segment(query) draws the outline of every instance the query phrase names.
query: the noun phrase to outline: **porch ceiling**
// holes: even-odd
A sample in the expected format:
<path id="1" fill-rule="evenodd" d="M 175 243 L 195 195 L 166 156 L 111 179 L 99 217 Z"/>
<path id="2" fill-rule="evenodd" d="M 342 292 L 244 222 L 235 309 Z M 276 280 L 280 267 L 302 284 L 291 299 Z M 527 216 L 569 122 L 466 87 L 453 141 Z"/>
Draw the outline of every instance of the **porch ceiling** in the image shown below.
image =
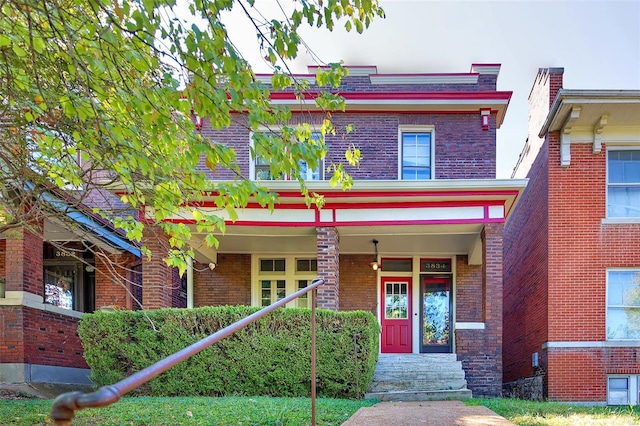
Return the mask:
<path id="1" fill-rule="evenodd" d="M 378 249 L 380 256 L 437 255 L 467 254 L 472 249 L 482 230 L 483 224 L 444 224 L 440 225 L 417 225 L 378 227 L 351 226 L 337 227 L 340 237 L 340 254 L 373 254 L 374 250 L 372 239 L 379 240 Z M 220 243 L 218 253 L 247 253 L 312 254 L 316 253 L 316 227 L 278 227 L 234 226 L 227 228 L 227 234 L 218 236 Z M 196 246 L 204 239 L 205 234 L 194 234 L 194 242 Z"/>

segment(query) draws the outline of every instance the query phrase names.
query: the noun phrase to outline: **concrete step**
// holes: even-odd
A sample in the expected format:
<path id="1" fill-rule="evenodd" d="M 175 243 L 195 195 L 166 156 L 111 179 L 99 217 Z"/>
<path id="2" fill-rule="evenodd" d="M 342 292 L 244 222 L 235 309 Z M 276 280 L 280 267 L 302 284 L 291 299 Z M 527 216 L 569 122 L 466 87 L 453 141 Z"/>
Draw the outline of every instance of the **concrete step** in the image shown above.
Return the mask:
<path id="1" fill-rule="evenodd" d="M 378 363 L 376 367 L 376 371 L 383 372 L 388 372 L 394 374 L 406 371 L 433 373 L 441 372 L 445 373 L 453 371 L 462 371 L 462 364 L 459 362 L 433 364 L 411 363 L 398 363 L 391 365 Z"/>
<path id="2" fill-rule="evenodd" d="M 448 380 L 431 380 L 409 381 L 376 381 L 372 382 L 369 391 L 374 392 L 383 392 L 400 391 L 404 390 L 409 391 L 429 391 L 466 389 L 466 380 L 464 379 Z"/>
<path id="3" fill-rule="evenodd" d="M 376 398 L 386 401 L 409 401 L 455 399 L 462 399 L 471 397 L 471 391 L 466 386 L 465 373 L 455 354 L 380 354 L 376 367 L 373 380 L 366 397 Z"/>
<path id="4" fill-rule="evenodd" d="M 453 380 L 460 379 L 464 380 L 465 376 L 464 372 L 461 368 L 457 370 L 443 371 L 432 371 L 434 372 L 424 371 L 415 372 L 407 371 L 399 371 L 395 372 L 387 371 L 375 371 L 373 379 L 377 381 L 409 381 L 432 380 Z"/>
<path id="5" fill-rule="evenodd" d="M 406 391 L 384 392 L 370 392 L 365 394 L 365 398 L 372 398 L 379 399 L 382 401 L 423 401 L 444 400 L 448 400 L 452 399 L 459 400 L 470 398 L 472 397 L 472 392 L 468 389 L 459 389 L 457 390 L 420 391 Z"/>

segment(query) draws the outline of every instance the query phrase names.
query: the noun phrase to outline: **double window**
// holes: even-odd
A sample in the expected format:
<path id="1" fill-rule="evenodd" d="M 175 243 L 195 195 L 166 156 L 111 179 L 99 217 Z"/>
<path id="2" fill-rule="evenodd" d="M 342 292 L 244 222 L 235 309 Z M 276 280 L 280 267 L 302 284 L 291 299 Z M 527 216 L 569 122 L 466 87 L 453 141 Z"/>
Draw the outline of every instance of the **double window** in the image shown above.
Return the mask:
<path id="1" fill-rule="evenodd" d="M 434 155 L 433 132 L 433 128 L 407 128 L 401 127 L 399 131 L 399 148 L 400 154 L 399 175 L 401 180 L 426 180 L 433 179 L 433 159 Z"/>
<path id="2" fill-rule="evenodd" d="M 250 156 L 250 179 L 255 180 L 288 180 L 292 178 L 286 174 L 274 175 L 272 172 L 270 162 L 262 155 L 260 155 L 260 150 L 255 145 L 255 140 L 253 136 L 251 143 L 253 143 L 255 155 Z M 319 160 L 316 167 L 312 167 L 304 160 L 299 160 L 298 162 L 300 174 L 303 179 L 307 181 L 314 180 L 324 180 L 324 173 L 323 160 Z M 311 138 L 313 140 L 318 140 L 320 137 L 320 133 L 314 132 Z"/>
<path id="3" fill-rule="evenodd" d="M 607 158 L 608 175 L 607 180 L 607 217 L 612 218 L 640 218 L 640 150 L 609 150 Z"/>
<path id="4" fill-rule="evenodd" d="M 311 258 L 290 256 L 268 257 L 254 256 L 254 278 L 253 295 L 253 306 L 268 306 L 299 290 L 306 288 L 317 276 L 317 259 Z M 310 307 L 308 293 L 297 299 L 287 306 L 304 308 Z"/>
<path id="5" fill-rule="evenodd" d="M 640 340 L 640 269 L 631 270 L 629 269 L 613 269 L 607 271 L 607 316 L 606 321 L 607 327 L 607 340 Z"/>

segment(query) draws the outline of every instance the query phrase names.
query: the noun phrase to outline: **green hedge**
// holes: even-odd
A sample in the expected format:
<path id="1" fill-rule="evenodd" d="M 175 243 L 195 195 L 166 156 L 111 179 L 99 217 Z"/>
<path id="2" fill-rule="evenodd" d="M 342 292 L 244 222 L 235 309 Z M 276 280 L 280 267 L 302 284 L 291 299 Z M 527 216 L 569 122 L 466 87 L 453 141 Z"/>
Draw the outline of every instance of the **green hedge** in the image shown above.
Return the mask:
<path id="1" fill-rule="evenodd" d="M 311 344 L 310 309 L 279 309 L 176 366 L 134 392 L 138 394 L 158 396 L 221 396 L 225 395 L 310 396 L 310 350 Z M 92 371 L 91 379 L 100 386 L 114 383 L 255 312 L 258 308 L 239 306 L 193 308 L 189 309 L 163 309 L 152 311 L 121 311 L 86 314 L 79 324 L 79 332 L 85 351 L 85 357 Z M 377 360 L 379 328 L 376 319 L 371 313 L 362 311 L 336 312 L 318 309 L 317 315 L 317 391 L 319 396 L 332 397 L 360 397 L 369 387 Z"/>

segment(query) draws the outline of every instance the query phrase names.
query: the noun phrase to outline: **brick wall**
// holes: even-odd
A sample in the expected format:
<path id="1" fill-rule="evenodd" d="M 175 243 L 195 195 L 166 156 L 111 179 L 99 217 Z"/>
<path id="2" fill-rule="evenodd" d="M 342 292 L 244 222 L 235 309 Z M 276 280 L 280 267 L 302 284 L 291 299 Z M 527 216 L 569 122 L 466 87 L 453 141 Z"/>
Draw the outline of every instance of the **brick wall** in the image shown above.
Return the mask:
<path id="1" fill-rule="evenodd" d="M 194 307 L 209 306 L 234 305 L 251 305 L 251 254 L 224 254 L 218 253 L 218 264 L 213 271 L 208 269 L 194 274 Z"/>
<path id="2" fill-rule="evenodd" d="M 2 306 L 0 310 L 0 320 L 4 334 L 0 351 L 0 363 L 23 363 L 54 366 L 88 368 L 83 356 L 83 351 L 80 339 L 77 334 L 78 318 L 21 306 Z M 23 336 L 30 336 L 24 340 Z"/>
<path id="3" fill-rule="evenodd" d="M 485 325 L 484 330 L 456 330 L 456 352 L 465 370 L 469 388 L 478 396 L 499 396 L 502 392 L 502 251 L 502 239 L 503 225 L 499 223 L 486 224 L 482 233 L 483 244 L 482 287 L 482 318 Z"/>
<path id="4" fill-rule="evenodd" d="M 606 393 L 607 385 L 606 378 L 608 374 L 640 374 L 640 348 L 559 349 L 555 348 L 548 350 L 549 363 L 548 386 L 549 397 L 555 400 L 574 401 L 606 401 Z"/>
<path id="5" fill-rule="evenodd" d="M 143 299 L 144 309 L 154 309 L 172 306 L 173 277 L 171 269 L 166 264 L 164 260 L 167 254 L 169 245 L 168 238 L 164 232 L 158 228 L 148 225 L 144 229 L 143 238 L 143 242 L 149 249 L 152 253 L 151 259 L 143 257 L 142 262 L 143 272 L 142 276 L 143 284 Z"/>
<path id="6" fill-rule="evenodd" d="M 482 265 L 468 265 L 468 256 L 456 256 L 456 321 L 459 322 L 483 322 L 482 285 Z"/>
<path id="7" fill-rule="evenodd" d="M 340 255 L 340 311 L 362 310 L 368 311 L 377 316 L 377 290 L 376 286 L 377 278 L 377 272 L 370 267 L 371 255 Z"/>
<path id="8" fill-rule="evenodd" d="M 325 162 L 327 166 L 332 162 L 345 162 L 344 152 L 352 144 L 361 151 L 362 158 L 359 168 L 344 165 L 347 171 L 355 180 L 396 180 L 398 176 L 398 129 L 400 125 L 415 125 L 434 126 L 435 158 L 436 178 L 441 179 L 462 179 L 495 178 L 496 168 L 496 136 L 495 113 L 490 116 L 490 130 L 482 131 L 479 113 L 461 114 L 403 114 L 386 112 L 382 113 L 335 113 L 331 117 L 337 132 L 335 136 L 327 136 L 325 141 L 329 149 Z M 234 148 L 241 171 L 245 176 L 249 176 L 249 133 L 245 128 L 238 125 L 217 131 L 212 129 L 206 122 L 202 132 L 205 136 Z M 318 124 L 322 117 L 318 114 L 293 115 L 292 122 L 304 121 Z M 209 176 L 215 179 L 232 179 L 236 176 L 227 170 L 221 168 Z M 347 135 L 342 131 L 347 124 L 355 124 L 356 131 Z M 241 122 L 244 118 L 238 115 L 234 122 Z M 203 164 L 201 169 L 209 171 Z"/>
<path id="9" fill-rule="evenodd" d="M 0 363 L 23 363 L 25 355 L 24 340 L 24 324 L 22 312 L 23 308 L 20 306 L 0 306 L 0 331 L 1 335 L 0 342 Z"/>
<path id="10" fill-rule="evenodd" d="M 44 296 L 43 273 L 43 242 L 41 237 L 30 232 L 22 228 L 17 228 L 7 232 L 5 258 L 6 289 L 13 291 L 24 291 L 42 296 Z"/>
<path id="11" fill-rule="evenodd" d="M 6 272 L 5 268 L 6 250 L 6 239 L 1 239 L 0 242 L 0 279 L 4 279 L 6 284 Z"/>
<path id="12" fill-rule="evenodd" d="M 317 288 L 317 306 L 321 308 L 337 311 L 340 307 L 339 301 L 340 289 L 339 284 L 340 280 L 339 267 L 339 238 L 337 229 L 334 227 L 316 227 L 317 243 L 317 252 L 318 278 L 324 279 L 324 283 Z"/>
<path id="13" fill-rule="evenodd" d="M 117 306 L 123 308 L 127 307 L 127 302 L 129 298 L 127 290 L 130 285 L 129 281 L 130 277 L 130 267 L 137 262 L 137 258 L 131 253 L 117 254 L 110 254 L 102 252 L 96 253 L 95 262 L 96 271 L 95 278 L 95 309 L 98 310 L 103 307 L 108 306 Z"/>
<path id="14" fill-rule="evenodd" d="M 531 363 L 532 353 L 541 351 L 542 345 L 548 339 L 548 308 L 547 303 L 548 263 L 548 170 L 547 145 L 544 144 L 528 175 L 529 181 L 520 201 L 505 227 L 504 238 L 504 306 L 503 319 L 504 329 L 503 340 L 504 382 L 510 382 L 520 378 L 533 376 L 535 371 Z M 540 363 L 543 368 L 547 365 Z"/>
<path id="15" fill-rule="evenodd" d="M 606 341 L 606 269 L 613 267 L 640 267 L 640 224 L 607 225 L 600 222 L 606 215 L 606 146 L 600 154 L 593 154 L 591 144 L 572 144 L 571 149 L 571 166 L 560 168 L 559 135 L 551 133 L 550 138 L 549 163 L 550 172 L 549 181 L 550 234 L 549 243 L 549 280 L 555 284 L 549 286 L 549 341 Z M 605 400 L 606 381 L 604 376 L 620 368 L 638 371 L 638 361 L 635 357 L 636 349 L 613 348 L 605 351 L 595 349 L 570 352 L 549 350 L 548 398 L 560 400 Z M 565 382 L 568 377 L 587 374 L 583 370 L 595 370 L 581 384 L 574 380 Z M 630 351 L 634 356 L 623 356 Z"/>

